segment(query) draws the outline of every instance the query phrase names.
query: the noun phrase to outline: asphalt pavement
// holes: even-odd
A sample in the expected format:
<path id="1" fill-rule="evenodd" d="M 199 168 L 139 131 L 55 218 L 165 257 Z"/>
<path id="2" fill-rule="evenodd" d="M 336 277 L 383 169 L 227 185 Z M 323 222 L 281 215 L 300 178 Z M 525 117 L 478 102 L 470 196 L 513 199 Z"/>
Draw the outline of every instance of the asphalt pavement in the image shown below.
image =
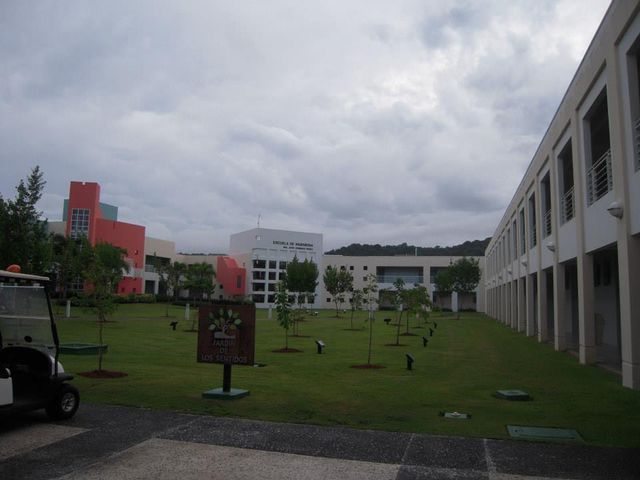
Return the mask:
<path id="1" fill-rule="evenodd" d="M 359 430 L 340 427 L 323 427 L 193 415 L 116 406 L 99 406 L 83 404 L 73 420 L 51 423 L 41 411 L 22 416 L 0 417 L 0 480 L 35 479 L 229 479 L 389 479 L 393 480 L 450 479 L 640 479 L 640 450 L 586 445 L 450 437 L 405 433 Z"/>

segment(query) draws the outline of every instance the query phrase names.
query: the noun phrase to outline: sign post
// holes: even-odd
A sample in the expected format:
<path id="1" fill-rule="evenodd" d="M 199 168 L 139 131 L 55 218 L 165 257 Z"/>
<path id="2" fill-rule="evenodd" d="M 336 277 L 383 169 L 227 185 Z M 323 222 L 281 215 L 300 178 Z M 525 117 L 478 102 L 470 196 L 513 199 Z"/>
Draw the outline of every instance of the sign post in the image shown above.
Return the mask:
<path id="1" fill-rule="evenodd" d="M 216 388 L 202 393 L 203 398 L 221 398 L 230 399 L 239 398 L 249 395 L 249 390 L 231 388 L 231 377 L 232 365 L 247 365 L 252 366 L 254 362 L 255 338 L 255 305 L 251 304 L 243 305 L 231 305 L 213 304 L 200 307 L 198 316 L 199 320 L 197 361 L 201 363 L 223 363 L 223 388 Z"/>

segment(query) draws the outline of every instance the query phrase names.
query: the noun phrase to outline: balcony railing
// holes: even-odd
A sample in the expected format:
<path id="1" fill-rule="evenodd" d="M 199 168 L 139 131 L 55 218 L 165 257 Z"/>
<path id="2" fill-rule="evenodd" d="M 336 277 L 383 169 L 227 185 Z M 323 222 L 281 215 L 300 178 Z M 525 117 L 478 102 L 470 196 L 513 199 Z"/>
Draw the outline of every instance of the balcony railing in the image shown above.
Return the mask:
<path id="1" fill-rule="evenodd" d="M 574 216 L 574 188 L 573 186 L 561 197 L 561 220 L 563 224 L 571 220 Z"/>
<path id="2" fill-rule="evenodd" d="M 551 210 L 547 210 L 544 214 L 543 219 L 543 238 L 545 238 L 551 235 L 552 229 L 552 225 Z"/>
<path id="3" fill-rule="evenodd" d="M 377 283 L 386 283 L 391 284 L 395 282 L 399 278 L 403 280 L 406 285 L 422 284 L 425 277 L 421 276 L 401 275 L 377 275 Z"/>
<path id="4" fill-rule="evenodd" d="M 611 151 L 609 150 L 597 160 L 587 172 L 587 200 L 588 206 L 590 206 L 613 189 L 611 161 Z"/>
<path id="5" fill-rule="evenodd" d="M 634 126 L 635 134 L 635 141 L 636 153 L 635 158 L 636 162 L 635 163 L 635 167 L 636 171 L 640 170 L 640 118 L 638 118 L 635 122 Z"/>
<path id="6" fill-rule="evenodd" d="M 536 247 L 537 243 L 537 226 L 535 222 L 534 221 L 530 228 L 530 248 Z"/>

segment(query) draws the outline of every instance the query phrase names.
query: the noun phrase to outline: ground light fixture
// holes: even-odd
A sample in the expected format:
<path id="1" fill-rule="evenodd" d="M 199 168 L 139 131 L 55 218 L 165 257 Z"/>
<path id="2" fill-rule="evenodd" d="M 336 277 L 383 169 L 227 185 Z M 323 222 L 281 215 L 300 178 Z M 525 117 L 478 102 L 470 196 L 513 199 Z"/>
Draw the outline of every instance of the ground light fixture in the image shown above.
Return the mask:
<path id="1" fill-rule="evenodd" d="M 407 370 L 412 370 L 412 366 L 415 360 L 415 359 L 412 354 L 407 353 L 406 355 L 405 353 L 407 364 Z"/>
<path id="2" fill-rule="evenodd" d="M 607 208 L 608 213 L 614 217 L 620 219 L 623 217 L 623 207 L 621 202 L 617 200 L 611 203 Z"/>
<path id="3" fill-rule="evenodd" d="M 428 338 L 424 336 L 422 336 L 423 346 L 423 347 L 427 347 L 428 342 Z"/>
<path id="4" fill-rule="evenodd" d="M 325 347 L 325 343 L 321 340 L 319 339 L 315 341 L 315 342 L 317 346 L 317 352 L 318 354 L 322 354 L 323 352 L 323 348 Z"/>

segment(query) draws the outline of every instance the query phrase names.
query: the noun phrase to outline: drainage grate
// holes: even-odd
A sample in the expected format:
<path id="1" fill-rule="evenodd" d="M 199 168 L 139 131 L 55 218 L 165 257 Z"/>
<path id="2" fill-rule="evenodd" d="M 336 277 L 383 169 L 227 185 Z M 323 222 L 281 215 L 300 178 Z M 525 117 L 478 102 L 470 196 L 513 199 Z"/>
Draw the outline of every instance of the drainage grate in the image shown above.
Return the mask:
<path id="1" fill-rule="evenodd" d="M 521 390 L 498 390 L 495 395 L 499 398 L 510 400 L 522 401 L 532 399 L 528 393 Z"/>
<path id="2" fill-rule="evenodd" d="M 572 429 L 568 429 L 544 427 L 533 427 L 521 426 L 507 425 L 507 429 L 510 436 L 514 438 L 529 439 L 540 439 L 563 440 L 584 441 L 576 430 Z"/>

